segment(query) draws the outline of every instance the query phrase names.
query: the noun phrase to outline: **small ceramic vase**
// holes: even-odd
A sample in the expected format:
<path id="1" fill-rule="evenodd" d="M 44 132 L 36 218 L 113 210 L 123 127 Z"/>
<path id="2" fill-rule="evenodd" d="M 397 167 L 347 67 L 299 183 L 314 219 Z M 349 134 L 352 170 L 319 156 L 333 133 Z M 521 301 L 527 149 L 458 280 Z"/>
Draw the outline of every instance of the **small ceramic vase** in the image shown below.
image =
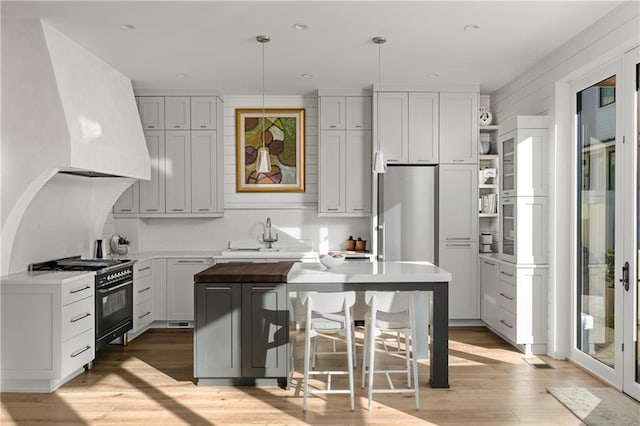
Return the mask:
<path id="1" fill-rule="evenodd" d="M 486 107 L 482 107 L 480 108 L 480 112 L 479 119 L 480 125 L 490 125 L 492 121 L 492 115 L 490 111 L 488 111 Z"/>

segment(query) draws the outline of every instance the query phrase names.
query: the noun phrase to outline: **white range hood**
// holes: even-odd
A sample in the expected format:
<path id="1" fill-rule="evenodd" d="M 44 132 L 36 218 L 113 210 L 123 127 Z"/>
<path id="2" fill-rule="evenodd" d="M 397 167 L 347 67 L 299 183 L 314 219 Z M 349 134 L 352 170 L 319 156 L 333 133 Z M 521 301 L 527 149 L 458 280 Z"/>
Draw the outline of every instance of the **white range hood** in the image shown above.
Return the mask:
<path id="1" fill-rule="evenodd" d="M 28 212 L 37 195 L 40 209 L 44 200 L 68 196 L 69 203 L 79 203 L 71 207 L 87 210 L 85 220 L 77 221 L 85 238 L 95 235 L 95 222 L 105 218 L 109 208 L 121 193 L 136 179 L 150 179 L 150 162 L 130 80 L 85 49 L 43 21 L 1 17 L 2 83 L 2 274 L 25 268 L 24 262 L 38 260 L 23 250 L 31 243 L 18 235 L 30 224 L 21 222 L 45 215 L 56 215 L 55 211 Z M 99 183 L 79 184 L 69 179 L 52 179 L 61 171 L 79 172 L 87 176 L 116 176 Z M 68 219 L 60 214 L 57 219 L 47 221 L 47 225 L 55 228 L 57 220 L 69 237 Z M 20 240 L 21 260 L 13 259 L 14 244 Z M 53 256 L 70 254 L 60 250 L 49 254 Z M 33 229 L 28 229 L 24 236 L 33 234 Z M 86 228 L 86 223 L 93 223 L 93 229 Z M 59 235 L 58 241 L 64 241 L 65 235 Z M 55 238 L 55 232 L 47 236 Z"/>

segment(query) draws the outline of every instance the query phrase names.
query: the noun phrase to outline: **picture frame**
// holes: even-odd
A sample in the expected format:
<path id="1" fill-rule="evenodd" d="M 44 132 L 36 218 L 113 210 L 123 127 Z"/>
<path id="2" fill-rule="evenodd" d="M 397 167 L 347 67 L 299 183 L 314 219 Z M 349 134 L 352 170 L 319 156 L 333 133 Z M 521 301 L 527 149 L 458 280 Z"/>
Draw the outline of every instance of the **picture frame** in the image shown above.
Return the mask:
<path id="1" fill-rule="evenodd" d="M 609 87 L 599 87 L 599 107 L 603 107 L 615 103 L 615 86 Z"/>
<path id="2" fill-rule="evenodd" d="M 290 108 L 264 109 L 236 109 L 236 192 L 304 192 L 305 188 L 304 175 L 304 146 L 305 112 L 304 108 L 294 109 Z M 257 151 L 262 145 L 262 134 L 264 122 L 265 146 L 269 151 L 272 168 L 270 173 L 257 173 L 256 169 L 257 157 Z"/>

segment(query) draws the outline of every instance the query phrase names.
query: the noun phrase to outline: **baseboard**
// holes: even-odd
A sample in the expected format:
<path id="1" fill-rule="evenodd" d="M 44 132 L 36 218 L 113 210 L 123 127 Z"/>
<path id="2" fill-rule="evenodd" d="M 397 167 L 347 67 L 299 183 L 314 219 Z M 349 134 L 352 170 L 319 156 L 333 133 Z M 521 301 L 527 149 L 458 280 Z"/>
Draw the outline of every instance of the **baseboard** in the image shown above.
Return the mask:
<path id="1" fill-rule="evenodd" d="M 448 322 L 449 327 L 459 327 L 480 326 L 485 326 L 486 324 L 480 319 L 449 319 L 449 324 Z"/>

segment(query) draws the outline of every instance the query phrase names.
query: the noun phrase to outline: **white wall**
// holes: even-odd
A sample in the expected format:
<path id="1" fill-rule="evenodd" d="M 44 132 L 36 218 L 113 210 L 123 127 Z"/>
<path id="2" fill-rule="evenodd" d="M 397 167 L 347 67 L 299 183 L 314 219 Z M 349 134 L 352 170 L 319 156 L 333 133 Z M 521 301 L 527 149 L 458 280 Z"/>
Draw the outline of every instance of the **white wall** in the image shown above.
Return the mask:
<path id="1" fill-rule="evenodd" d="M 508 84 L 491 95 L 491 109 L 497 124 L 512 116 L 529 114 L 533 115 L 546 114 L 550 115 L 550 183 L 550 227 L 549 242 L 550 258 L 548 351 L 551 356 L 564 358 L 568 355 L 571 338 L 572 311 L 571 292 L 574 270 L 572 240 L 575 236 L 566 232 L 574 227 L 572 216 L 572 162 L 574 146 L 571 140 L 571 124 L 573 117 L 570 108 L 568 82 L 595 67 L 619 57 L 626 51 L 640 43 L 639 2 L 629 2 L 622 5 L 554 52 L 526 73 Z"/>
<path id="2" fill-rule="evenodd" d="M 262 235 L 266 218 L 271 217 L 274 232 L 278 232 L 280 240 L 291 239 L 309 240 L 315 250 L 342 249 L 349 236 L 370 240 L 370 222 L 368 218 L 335 218 L 317 217 L 318 184 L 318 113 L 316 96 L 265 96 L 265 108 L 305 108 L 305 193 L 236 193 L 236 149 L 235 112 L 237 108 L 262 108 L 262 96 L 225 96 L 224 101 L 224 195 L 225 212 L 223 218 L 215 219 L 159 219 L 113 219 L 115 231 L 132 239 L 130 251 L 201 250 L 221 250 L 227 248 L 228 240 L 244 240 L 255 239 Z M 111 229 L 109 220 L 105 229 Z"/>

